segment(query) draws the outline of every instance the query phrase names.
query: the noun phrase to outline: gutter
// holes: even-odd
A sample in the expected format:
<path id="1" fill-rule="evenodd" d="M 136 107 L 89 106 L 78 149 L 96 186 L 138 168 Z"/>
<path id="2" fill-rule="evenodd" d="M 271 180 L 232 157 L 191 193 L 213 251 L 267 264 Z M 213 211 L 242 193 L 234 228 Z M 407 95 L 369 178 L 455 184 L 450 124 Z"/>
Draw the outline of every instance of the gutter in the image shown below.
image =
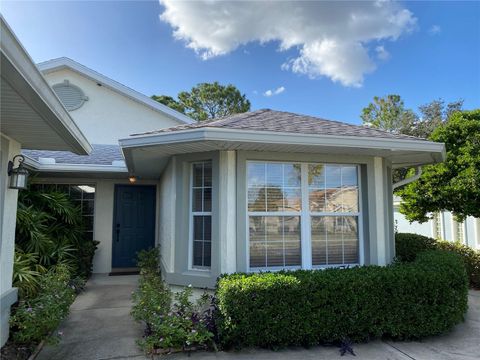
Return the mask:
<path id="1" fill-rule="evenodd" d="M 25 165 L 29 168 L 39 172 L 48 172 L 71 173 L 86 173 L 84 172 L 93 173 L 123 173 L 128 174 L 128 170 L 126 166 L 105 165 L 83 164 L 69 164 L 65 163 L 53 164 L 43 164 L 25 155 Z"/>
<path id="2" fill-rule="evenodd" d="M 395 190 L 395 189 L 410 183 L 419 179 L 422 173 L 422 167 L 420 166 L 416 166 L 415 169 L 415 174 L 411 177 L 407 178 L 395 183 L 392 185 L 392 189 Z"/>

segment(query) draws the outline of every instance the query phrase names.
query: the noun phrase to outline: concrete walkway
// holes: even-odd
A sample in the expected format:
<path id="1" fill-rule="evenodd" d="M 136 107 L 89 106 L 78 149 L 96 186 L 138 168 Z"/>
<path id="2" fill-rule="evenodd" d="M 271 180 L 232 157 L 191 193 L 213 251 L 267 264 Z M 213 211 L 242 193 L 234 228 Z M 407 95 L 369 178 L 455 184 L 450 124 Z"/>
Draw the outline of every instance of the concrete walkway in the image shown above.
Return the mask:
<path id="1" fill-rule="evenodd" d="M 39 360 L 86 360 L 143 358 L 143 354 L 136 344 L 135 340 L 141 338 L 143 330 L 141 325 L 134 322 L 129 313 L 132 305 L 131 294 L 137 286 L 138 276 L 134 275 L 128 276 L 118 276 L 94 275 L 87 283 L 85 290 L 76 299 L 70 309 L 70 315 L 61 325 L 58 330 L 63 333 L 60 343 L 56 345 L 44 347 L 37 358 Z"/>
<path id="2" fill-rule="evenodd" d="M 64 333 L 58 346 L 48 346 L 44 348 L 37 359 L 44 360 L 80 360 L 135 359 L 142 360 L 151 359 L 144 356 L 135 344 L 135 340 L 142 336 L 142 327 L 133 321 L 129 315 L 131 304 L 131 293 L 135 288 L 138 276 L 94 276 L 87 284 L 86 290 L 78 296 L 71 308 L 71 313 L 58 330 Z M 261 349 L 250 349 L 237 352 L 220 352 L 216 353 L 202 352 L 192 353 L 189 358 L 186 354 L 163 355 L 162 359 L 177 360 L 181 359 L 218 360 L 242 360 L 253 359 L 258 360 L 343 359 L 347 358 L 362 360 L 384 359 L 399 360 L 425 359 L 440 360 L 454 359 L 465 360 L 480 359 L 480 291 L 471 291 L 469 297 L 469 309 L 465 322 L 459 325 L 450 333 L 442 336 L 426 339 L 421 342 L 405 342 L 377 341 L 364 344 L 355 344 L 353 348 L 357 356 L 346 355 L 341 358 L 337 347 L 323 347 L 287 349 L 275 352 Z"/>

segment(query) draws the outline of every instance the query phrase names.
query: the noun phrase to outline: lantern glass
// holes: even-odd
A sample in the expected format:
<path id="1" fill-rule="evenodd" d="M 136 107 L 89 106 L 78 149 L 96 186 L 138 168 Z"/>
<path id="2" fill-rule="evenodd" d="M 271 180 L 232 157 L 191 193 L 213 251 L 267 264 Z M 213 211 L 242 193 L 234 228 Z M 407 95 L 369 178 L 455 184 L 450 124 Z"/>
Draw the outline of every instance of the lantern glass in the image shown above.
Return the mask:
<path id="1" fill-rule="evenodd" d="M 14 189 L 19 189 L 19 190 L 28 188 L 27 187 L 28 175 L 28 171 L 20 166 L 20 167 L 11 170 L 10 181 L 9 188 Z"/>

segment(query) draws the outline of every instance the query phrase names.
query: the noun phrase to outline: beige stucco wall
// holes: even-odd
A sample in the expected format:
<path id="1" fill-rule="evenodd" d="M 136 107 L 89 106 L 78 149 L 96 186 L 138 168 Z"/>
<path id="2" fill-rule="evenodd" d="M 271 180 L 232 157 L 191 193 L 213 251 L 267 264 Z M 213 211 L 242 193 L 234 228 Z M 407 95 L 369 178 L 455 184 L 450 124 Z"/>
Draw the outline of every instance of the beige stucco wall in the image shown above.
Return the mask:
<path id="1" fill-rule="evenodd" d="M 134 133 L 139 133 L 147 131 L 179 125 L 180 122 L 160 113 L 125 96 L 104 86 L 100 86 L 95 82 L 83 76 L 78 73 L 67 69 L 63 69 L 45 75 L 47 82 L 51 85 L 61 83 L 66 80 L 82 89 L 88 99 L 80 108 L 70 112 L 70 114 L 87 138 L 91 144 L 118 144 L 118 139 L 125 138 Z"/>
<path id="2" fill-rule="evenodd" d="M 18 190 L 8 189 L 9 178 L 7 174 L 7 167 L 8 161 L 13 159 L 14 156 L 20 153 L 20 144 L 0 133 L 0 236 L 0 308 L 1 312 L 0 327 L 0 347 L 4 344 L 8 338 L 8 322 L 10 311 L 10 306 L 12 301 L 16 300 L 16 292 L 12 288 L 13 261 L 15 244 L 15 233 L 17 202 Z"/>
<path id="3" fill-rule="evenodd" d="M 112 246 L 113 224 L 114 194 L 115 184 L 129 184 L 128 180 L 118 179 L 96 179 L 80 178 L 76 179 L 68 178 L 46 178 L 38 177 L 35 182 L 42 183 L 67 184 L 94 184 L 96 187 L 95 198 L 94 221 L 94 240 L 99 241 L 98 247 L 95 253 L 93 264 L 93 273 L 110 273 L 112 269 Z M 158 242 L 159 216 L 160 201 L 159 198 L 158 182 L 154 181 L 143 181 L 139 180 L 136 184 L 151 185 L 157 185 L 156 214 L 156 242 Z"/>

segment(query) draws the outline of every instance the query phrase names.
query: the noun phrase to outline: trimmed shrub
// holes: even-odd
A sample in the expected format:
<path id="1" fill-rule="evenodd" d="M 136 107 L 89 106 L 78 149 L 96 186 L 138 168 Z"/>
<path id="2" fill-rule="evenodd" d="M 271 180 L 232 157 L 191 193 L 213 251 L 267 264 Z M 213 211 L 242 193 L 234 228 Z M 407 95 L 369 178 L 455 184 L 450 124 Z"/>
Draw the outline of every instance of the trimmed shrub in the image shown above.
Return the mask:
<path id="1" fill-rule="evenodd" d="M 435 249 L 435 240 L 431 238 L 424 236 L 416 234 L 408 233 L 395 233 L 395 244 L 396 254 L 397 258 L 401 261 L 414 261 L 418 253 L 423 251 Z"/>
<path id="2" fill-rule="evenodd" d="M 440 240 L 435 240 L 431 238 L 416 234 L 404 233 L 397 233 L 395 236 L 396 257 L 401 261 L 413 261 L 419 253 L 427 250 L 436 249 L 444 250 L 458 254 L 461 258 L 464 264 L 469 280 L 469 286 L 476 289 L 480 289 L 480 251 L 471 248 L 465 245 L 455 242 L 451 242 Z"/>
<path id="3" fill-rule="evenodd" d="M 70 280 L 70 273 L 66 267 L 61 264 L 40 277 L 38 294 L 33 298 L 20 301 L 10 319 L 10 323 L 13 341 L 18 344 L 24 344 L 28 345 L 35 344 L 50 336 L 60 323 L 69 314 L 69 308 L 75 297 L 75 287 Z"/>
<path id="4" fill-rule="evenodd" d="M 399 263 L 385 267 L 368 266 L 346 269 L 328 269 L 321 271 L 311 271 L 303 270 L 287 272 L 224 275 L 218 279 L 216 292 L 218 304 L 217 324 L 220 340 L 224 348 L 258 346 L 271 348 L 294 345 L 306 346 L 347 340 L 364 341 L 385 336 L 397 339 L 416 339 L 445 332 L 461 321 L 467 309 L 467 279 L 460 257 L 440 250 L 421 253 L 413 263 Z"/>

